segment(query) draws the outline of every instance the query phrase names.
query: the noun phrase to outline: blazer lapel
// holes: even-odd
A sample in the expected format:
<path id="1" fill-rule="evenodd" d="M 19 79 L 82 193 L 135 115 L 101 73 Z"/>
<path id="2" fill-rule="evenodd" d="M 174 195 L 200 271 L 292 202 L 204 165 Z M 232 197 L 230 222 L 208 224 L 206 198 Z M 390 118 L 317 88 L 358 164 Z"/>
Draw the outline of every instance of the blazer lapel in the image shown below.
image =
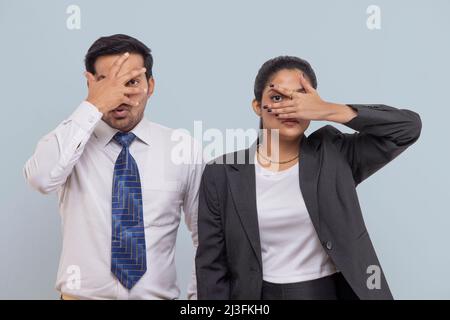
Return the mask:
<path id="1" fill-rule="evenodd" d="M 300 187 L 304 201 L 312 222 L 318 234 L 320 234 L 320 220 L 318 204 L 318 182 L 322 159 L 321 153 L 319 152 L 310 139 L 304 135 L 302 138 L 301 143 L 299 161 L 299 181 Z"/>
<path id="2" fill-rule="evenodd" d="M 231 164 L 228 173 L 228 180 L 233 200 L 238 214 L 246 234 L 261 267 L 262 268 L 261 248 L 259 232 L 258 218 L 257 214 L 256 195 L 255 170 L 254 163 L 254 156 L 256 149 L 256 142 L 248 149 L 238 152 L 238 157 L 240 156 L 245 157 L 245 163 L 241 164 Z"/>
<path id="3" fill-rule="evenodd" d="M 256 199 L 256 189 L 255 174 L 254 157 L 256 150 L 256 142 L 248 149 L 240 151 L 236 154 L 239 159 L 245 159 L 245 163 L 234 162 L 227 171 L 229 184 L 232 196 L 237 212 L 253 250 L 262 269 L 261 245 L 260 240 Z M 318 205 L 317 189 L 321 163 L 321 156 L 312 142 L 304 134 L 300 143 L 299 172 L 299 183 L 303 198 L 313 224 L 318 234 L 319 234 L 320 221 Z"/>

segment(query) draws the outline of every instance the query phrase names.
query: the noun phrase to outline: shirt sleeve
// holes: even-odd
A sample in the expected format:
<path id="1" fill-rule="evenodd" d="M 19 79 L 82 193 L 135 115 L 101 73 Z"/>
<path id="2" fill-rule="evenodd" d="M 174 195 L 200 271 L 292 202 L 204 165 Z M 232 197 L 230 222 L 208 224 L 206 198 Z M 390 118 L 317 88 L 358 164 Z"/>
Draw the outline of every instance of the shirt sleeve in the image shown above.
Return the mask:
<path id="1" fill-rule="evenodd" d="M 195 265 L 195 255 L 198 245 L 198 230 L 197 226 L 198 212 L 198 197 L 202 174 L 204 167 L 201 144 L 193 139 L 192 142 L 192 154 L 190 163 L 188 165 L 188 179 L 185 192 L 183 204 L 183 210 L 187 227 L 191 233 L 191 237 L 193 242 L 194 250 L 191 280 L 187 292 L 187 298 L 190 300 L 197 300 L 196 270 Z"/>
<path id="2" fill-rule="evenodd" d="M 420 116 L 415 112 L 405 109 L 399 109 L 384 105 L 353 105 L 348 105 L 356 110 L 358 115 L 344 125 L 358 132 L 351 134 L 343 133 L 336 129 L 330 131 L 333 142 L 338 148 L 341 153 L 345 156 L 352 169 L 353 176 L 356 184 L 359 184 L 395 158 L 401 153 L 418 140 L 421 132 L 422 125 Z"/>
<path id="3" fill-rule="evenodd" d="M 34 153 L 26 163 L 23 170 L 24 175 L 29 184 L 35 189 L 42 193 L 47 194 L 59 190 L 64 184 L 71 173 L 74 166 L 82 154 L 85 146 L 96 126 L 102 117 L 102 113 L 93 105 L 84 100 L 68 118 L 58 125 L 58 127 L 40 139 Z"/>

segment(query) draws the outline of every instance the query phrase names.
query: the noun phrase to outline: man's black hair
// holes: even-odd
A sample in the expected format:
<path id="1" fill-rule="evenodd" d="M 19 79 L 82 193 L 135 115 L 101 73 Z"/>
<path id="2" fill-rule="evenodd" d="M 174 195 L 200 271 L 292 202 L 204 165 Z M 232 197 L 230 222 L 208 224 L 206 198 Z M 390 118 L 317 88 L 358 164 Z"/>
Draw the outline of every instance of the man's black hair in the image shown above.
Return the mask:
<path id="1" fill-rule="evenodd" d="M 94 65 L 97 59 L 102 56 L 122 54 L 126 52 L 140 54 L 143 58 L 144 62 L 144 66 L 146 69 L 146 76 L 148 80 L 152 76 L 153 58 L 151 54 L 151 50 L 144 44 L 140 41 L 130 36 L 122 34 L 116 34 L 109 36 L 101 37 L 94 42 L 89 49 L 85 57 L 85 66 L 87 71 L 93 74 L 96 73 Z"/>
<path id="2" fill-rule="evenodd" d="M 293 56 L 280 56 L 269 60 L 264 63 L 259 70 L 254 83 L 254 94 L 257 101 L 262 101 L 262 94 L 265 87 L 268 83 L 274 74 L 281 70 L 287 69 L 291 70 L 293 69 L 297 69 L 304 73 L 310 81 L 312 87 L 317 88 L 317 79 L 314 71 L 311 66 L 307 61 L 297 57 Z"/>

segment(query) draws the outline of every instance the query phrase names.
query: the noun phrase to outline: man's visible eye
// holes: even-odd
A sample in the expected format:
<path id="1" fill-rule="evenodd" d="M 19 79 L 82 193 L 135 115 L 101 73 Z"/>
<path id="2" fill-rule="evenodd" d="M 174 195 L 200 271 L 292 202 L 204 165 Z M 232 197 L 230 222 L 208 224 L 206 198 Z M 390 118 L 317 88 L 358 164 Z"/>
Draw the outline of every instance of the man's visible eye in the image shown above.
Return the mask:
<path id="1" fill-rule="evenodd" d="M 273 95 L 275 96 L 271 96 L 270 99 L 275 102 L 281 102 L 283 98 L 281 95 Z"/>
<path id="2" fill-rule="evenodd" d="M 135 86 L 139 85 L 139 80 L 135 79 L 130 79 L 132 80 L 128 81 L 127 86 Z"/>

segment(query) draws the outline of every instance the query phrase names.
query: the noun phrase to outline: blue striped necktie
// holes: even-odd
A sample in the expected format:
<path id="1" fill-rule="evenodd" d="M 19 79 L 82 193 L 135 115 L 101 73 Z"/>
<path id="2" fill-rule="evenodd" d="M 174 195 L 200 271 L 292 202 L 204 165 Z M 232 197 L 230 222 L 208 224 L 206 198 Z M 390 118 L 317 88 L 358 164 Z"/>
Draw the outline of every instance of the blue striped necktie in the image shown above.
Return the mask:
<path id="1" fill-rule="evenodd" d="M 146 261 L 146 249 L 143 219 L 143 209 L 140 178 L 138 168 L 136 162 L 129 152 L 129 147 L 136 136 L 132 133 L 128 133 L 118 132 L 113 138 L 123 147 L 116 161 L 114 169 L 112 192 L 112 218 L 111 271 L 126 289 L 131 289 L 147 270 Z"/>

